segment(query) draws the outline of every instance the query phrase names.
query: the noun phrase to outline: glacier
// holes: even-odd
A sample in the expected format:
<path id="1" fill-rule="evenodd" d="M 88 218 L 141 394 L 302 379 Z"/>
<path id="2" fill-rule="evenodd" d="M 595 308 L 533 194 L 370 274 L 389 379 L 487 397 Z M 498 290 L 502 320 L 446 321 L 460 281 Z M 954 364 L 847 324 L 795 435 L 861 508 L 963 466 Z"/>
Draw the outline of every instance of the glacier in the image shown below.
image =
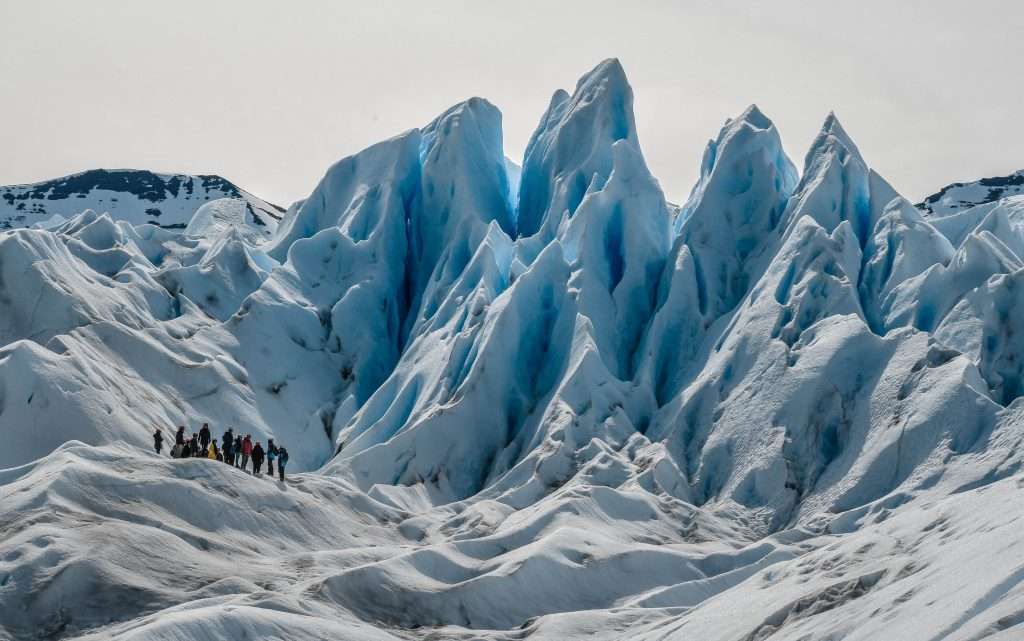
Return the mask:
<path id="1" fill-rule="evenodd" d="M 625 71 L 611 58 L 584 75 L 572 92 L 556 90 L 519 163 L 504 156 L 501 111 L 481 97 L 458 103 L 422 127 L 400 133 L 332 165 L 307 198 L 282 211 L 242 190 L 180 199 L 162 176 L 160 197 L 177 217 L 155 220 L 137 193 L 153 180 L 104 179 L 79 198 L 69 186 L 0 188 L 7 204 L 56 201 L 33 222 L 12 213 L 0 244 L 0 639 L 220 640 L 225 639 L 698 639 L 732 641 L 836 639 L 1013 640 L 1024 634 L 1024 543 L 1018 510 L 1024 485 L 1024 332 L 1020 290 L 1024 264 L 1024 200 L 1014 176 L 952 185 L 915 206 L 872 168 L 834 113 L 828 115 L 799 168 L 788 158 L 774 122 L 754 105 L 726 121 L 703 150 L 698 181 L 682 205 L 670 204 L 645 163 Z M 288 446 L 290 479 L 283 483 L 202 459 L 170 459 L 152 454 L 151 432 L 205 423 Z"/>

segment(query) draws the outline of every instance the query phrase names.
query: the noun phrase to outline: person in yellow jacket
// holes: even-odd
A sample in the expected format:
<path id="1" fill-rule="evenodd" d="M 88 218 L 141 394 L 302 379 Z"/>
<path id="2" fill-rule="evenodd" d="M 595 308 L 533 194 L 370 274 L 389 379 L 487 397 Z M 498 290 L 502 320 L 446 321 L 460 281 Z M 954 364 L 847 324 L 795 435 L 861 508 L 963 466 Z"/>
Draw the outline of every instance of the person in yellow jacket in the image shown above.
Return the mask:
<path id="1" fill-rule="evenodd" d="M 217 439 L 212 439 L 208 449 L 207 457 L 212 460 L 222 460 L 217 445 Z"/>

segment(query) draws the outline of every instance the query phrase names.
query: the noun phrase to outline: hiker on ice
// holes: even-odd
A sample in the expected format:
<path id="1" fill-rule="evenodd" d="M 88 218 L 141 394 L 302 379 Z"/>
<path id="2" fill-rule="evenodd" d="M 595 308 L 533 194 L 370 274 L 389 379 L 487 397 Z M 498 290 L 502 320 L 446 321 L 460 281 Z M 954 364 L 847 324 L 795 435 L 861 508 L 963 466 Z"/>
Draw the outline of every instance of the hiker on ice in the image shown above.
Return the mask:
<path id="1" fill-rule="evenodd" d="M 257 475 L 260 474 L 265 455 L 264 451 L 258 440 L 253 447 L 251 455 L 253 467 L 253 473 Z"/>
<path id="2" fill-rule="evenodd" d="M 208 423 L 204 423 L 199 432 L 199 439 L 200 451 L 203 453 L 207 452 L 211 439 L 211 434 Z"/>
<path id="3" fill-rule="evenodd" d="M 284 482 L 285 478 L 285 467 L 288 461 L 289 456 L 288 455 L 287 449 L 283 447 L 279 447 L 278 450 L 279 471 L 280 481 Z"/>
<path id="4" fill-rule="evenodd" d="M 278 454 L 278 448 L 275 443 L 273 438 L 268 439 L 268 444 L 266 452 L 266 456 L 268 465 L 268 473 L 272 478 L 274 475 L 274 461 Z"/>
<path id="5" fill-rule="evenodd" d="M 241 434 L 240 434 L 235 437 L 233 448 L 233 463 L 235 467 L 239 467 L 239 461 L 242 455 L 243 444 L 243 440 Z"/>
<path id="6" fill-rule="evenodd" d="M 222 439 L 223 447 L 223 460 L 230 465 L 234 465 L 234 436 L 233 431 L 230 427 L 224 434 Z"/>
<path id="7" fill-rule="evenodd" d="M 154 440 L 154 448 L 157 455 L 161 453 L 163 442 L 163 436 L 161 431 L 158 427 L 155 431 L 153 436 Z"/>
<path id="8" fill-rule="evenodd" d="M 172 458 L 180 458 L 184 456 L 185 443 L 184 426 L 179 426 L 175 434 L 175 443 L 171 451 Z"/>
<path id="9" fill-rule="evenodd" d="M 213 460 L 218 460 L 221 456 L 218 449 L 216 439 L 212 439 L 212 440 L 208 448 L 207 458 Z"/>
<path id="10" fill-rule="evenodd" d="M 241 444 L 242 462 L 241 468 L 243 471 L 247 470 L 248 464 L 252 453 L 253 447 L 251 436 L 247 434 Z"/>

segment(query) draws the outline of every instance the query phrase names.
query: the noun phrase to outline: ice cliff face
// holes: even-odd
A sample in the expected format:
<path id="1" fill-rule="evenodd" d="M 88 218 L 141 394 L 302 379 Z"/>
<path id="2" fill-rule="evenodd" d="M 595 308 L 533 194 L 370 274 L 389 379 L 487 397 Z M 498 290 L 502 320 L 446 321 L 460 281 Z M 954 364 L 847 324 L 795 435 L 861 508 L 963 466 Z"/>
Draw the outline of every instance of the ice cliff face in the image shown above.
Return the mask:
<path id="1" fill-rule="evenodd" d="M 829 114 L 798 172 L 771 120 L 754 106 L 726 122 L 704 151 L 699 180 L 679 211 L 669 206 L 644 161 L 632 113 L 632 91 L 618 62 L 609 59 L 550 101 L 519 167 L 503 156 L 500 111 L 478 97 L 331 167 L 309 197 L 290 208 L 269 237 L 257 231 L 237 201 L 206 203 L 180 232 L 88 210 L 47 228 L 0 234 L 0 434 L 0 510 L 20 516 L 0 528 L 0 635 L 142 639 L 352 636 L 378 640 L 432 634 L 438 638 L 1005 639 L 1024 621 L 1018 555 L 1024 537 L 1009 516 L 1019 486 L 1024 370 L 1019 284 L 1024 248 L 1024 195 L 924 215 L 875 172 L 834 115 Z M 297 478 L 279 487 L 207 461 L 166 461 L 144 454 L 153 428 L 204 421 L 288 444 Z M 128 559 L 96 543 L 108 539 L 171 561 Z M 108 602 L 88 601 L 89 586 L 117 586 Z M 33 518 L 39 506 L 55 506 L 53 516 Z"/>

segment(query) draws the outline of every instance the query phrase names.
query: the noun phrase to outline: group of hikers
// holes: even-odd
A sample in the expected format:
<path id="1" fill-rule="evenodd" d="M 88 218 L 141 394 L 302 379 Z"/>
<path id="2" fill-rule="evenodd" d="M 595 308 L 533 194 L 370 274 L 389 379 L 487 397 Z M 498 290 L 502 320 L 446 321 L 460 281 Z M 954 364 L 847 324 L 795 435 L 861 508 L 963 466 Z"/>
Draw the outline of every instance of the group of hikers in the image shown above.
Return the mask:
<path id="1" fill-rule="evenodd" d="M 272 477 L 274 473 L 274 462 L 277 461 L 280 481 L 285 481 L 285 470 L 289 457 L 287 449 L 274 443 L 274 439 L 269 439 L 265 450 L 259 441 L 254 441 L 250 435 L 234 434 L 232 427 L 226 431 L 219 446 L 216 438 L 212 438 L 208 423 L 204 423 L 199 432 L 187 437 L 184 426 L 179 426 L 175 435 L 175 443 L 170 452 L 173 458 L 204 458 L 221 461 L 247 472 L 251 460 L 253 474 L 260 474 L 265 460 L 267 464 L 267 473 Z M 162 450 L 164 437 L 162 432 L 158 427 L 153 435 L 155 452 L 159 455 Z"/>

